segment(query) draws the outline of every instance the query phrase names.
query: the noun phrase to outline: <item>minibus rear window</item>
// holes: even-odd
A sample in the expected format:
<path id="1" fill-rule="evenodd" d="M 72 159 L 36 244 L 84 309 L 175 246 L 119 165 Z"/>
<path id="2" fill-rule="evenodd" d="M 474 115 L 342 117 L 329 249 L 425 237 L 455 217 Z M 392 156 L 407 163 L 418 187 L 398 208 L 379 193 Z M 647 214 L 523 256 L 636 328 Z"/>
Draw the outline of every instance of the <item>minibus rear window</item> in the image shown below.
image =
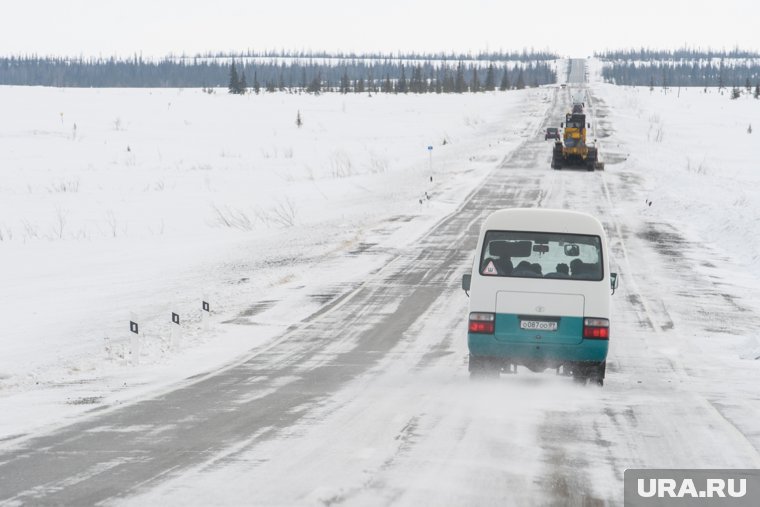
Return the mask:
<path id="1" fill-rule="evenodd" d="M 486 276 L 496 276 L 522 278 L 536 278 L 601 281 L 604 277 L 603 268 L 601 240 L 600 236 L 557 233 L 513 231 L 487 231 L 485 237 L 480 259 L 480 274 Z"/>

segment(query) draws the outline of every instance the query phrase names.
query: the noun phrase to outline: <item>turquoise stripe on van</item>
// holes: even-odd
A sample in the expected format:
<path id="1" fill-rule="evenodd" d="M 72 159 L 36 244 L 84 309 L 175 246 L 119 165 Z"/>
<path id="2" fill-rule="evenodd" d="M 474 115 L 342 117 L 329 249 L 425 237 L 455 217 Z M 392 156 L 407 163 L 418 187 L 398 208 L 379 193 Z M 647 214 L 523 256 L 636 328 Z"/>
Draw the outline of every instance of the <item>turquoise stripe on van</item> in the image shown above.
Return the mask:
<path id="1" fill-rule="evenodd" d="M 551 363 L 580 362 L 600 362 L 606 360 L 609 344 L 608 340 L 600 340 L 586 339 L 577 344 L 526 343 L 506 342 L 497 340 L 494 335 L 476 334 L 468 334 L 468 345 L 469 351 L 472 355 L 494 357 L 507 359 L 516 364 L 537 363 L 547 362 Z"/>
<path id="2" fill-rule="evenodd" d="M 495 323 L 496 341 L 508 343 L 533 343 L 556 344 L 581 344 L 583 333 L 583 317 L 553 317 L 506 314 L 497 313 Z M 522 320 L 534 321 L 547 320 L 553 320 L 557 322 L 557 331 L 522 329 L 520 325 Z"/>

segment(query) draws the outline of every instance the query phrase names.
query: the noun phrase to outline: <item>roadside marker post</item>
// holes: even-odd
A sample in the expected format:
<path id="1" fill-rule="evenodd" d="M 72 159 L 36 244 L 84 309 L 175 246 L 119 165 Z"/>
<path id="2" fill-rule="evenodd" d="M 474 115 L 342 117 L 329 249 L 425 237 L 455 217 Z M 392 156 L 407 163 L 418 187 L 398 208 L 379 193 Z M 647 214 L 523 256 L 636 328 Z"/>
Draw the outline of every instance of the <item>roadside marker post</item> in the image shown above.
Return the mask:
<path id="1" fill-rule="evenodd" d="M 170 350 L 176 350 L 180 341 L 182 337 L 181 335 L 180 318 L 178 313 L 172 312 L 171 318 L 172 322 L 170 344 Z"/>
<path id="2" fill-rule="evenodd" d="M 428 145 L 427 149 L 429 154 L 429 163 L 430 181 L 432 184 L 433 178 L 433 170 L 432 159 L 433 147 L 432 145 Z"/>
<path id="3" fill-rule="evenodd" d="M 134 313 L 132 313 L 130 321 L 129 326 L 131 334 L 130 339 L 131 364 L 135 365 L 139 365 L 140 357 L 140 349 L 139 328 L 138 319 Z"/>
<path id="4" fill-rule="evenodd" d="M 209 331 L 209 325 L 210 305 L 207 300 L 208 298 L 204 296 L 202 303 L 202 322 L 204 331 Z"/>

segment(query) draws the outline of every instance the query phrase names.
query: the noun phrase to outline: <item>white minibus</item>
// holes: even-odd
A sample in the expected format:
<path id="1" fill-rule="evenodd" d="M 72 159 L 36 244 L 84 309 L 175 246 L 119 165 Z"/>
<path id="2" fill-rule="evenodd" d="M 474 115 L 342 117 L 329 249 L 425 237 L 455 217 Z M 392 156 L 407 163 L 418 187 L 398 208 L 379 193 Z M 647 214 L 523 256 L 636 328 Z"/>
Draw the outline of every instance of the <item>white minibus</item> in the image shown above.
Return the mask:
<path id="1" fill-rule="evenodd" d="M 610 296 L 618 286 L 617 273 L 610 273 L 607 237 L 601 223 L 591 215 L 574 211 L 541 209 L 503 209 L 489 215 L 481 228 L 471 274 L 464 275 L 461 286 L 470 295 L 468 328 L 469 369 L 471 377 L 495 377 L 501 372 L 515 373 L 520 365 L 536 372 L 555 367 L 558 373 L 570 375 L 578 382 L 603 385 L 610 334 Z"/>

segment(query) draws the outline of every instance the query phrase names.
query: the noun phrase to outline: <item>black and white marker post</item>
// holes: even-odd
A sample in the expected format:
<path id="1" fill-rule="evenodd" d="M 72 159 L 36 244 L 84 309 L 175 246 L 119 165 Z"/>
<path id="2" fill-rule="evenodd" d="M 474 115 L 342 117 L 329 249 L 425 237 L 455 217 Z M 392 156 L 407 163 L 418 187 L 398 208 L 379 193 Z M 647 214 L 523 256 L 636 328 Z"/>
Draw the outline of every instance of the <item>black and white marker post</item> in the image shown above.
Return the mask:
<path id="1" fill-rule="evenodd" d="M 433 181 L 433 165 L 432 160 L 433 146 L 428 144 L 427 148 L 429 155 L 429 161 L 430 183 L 434 182 Z"/>
<path id="2" fill-rule="evenodd" d="M 172 317 L 172 322 L 170 344 L 170 349 L 175 350 L 177 349 L 182 337 L 181 334 L 180 319 L 179 314 L 172 312 L 171 319 Z"/>
<path id="3" fill-rule="evenodd" d="M 202 303 L 202 326 L 204 331 L 209 331 L 210 309 L 210 305 L 208 301 L 208 298 L 204 295 Z"/>
<path id="4" fill-rule="evenodd" d="M 139 329 L 138 319 L 134 313 L 132 313 L 130 319 L 131 319 L 129 324 L 130 330 L 130 341 L 131 363 L 134 365 L 139 365 L 140 350 Z"/>

